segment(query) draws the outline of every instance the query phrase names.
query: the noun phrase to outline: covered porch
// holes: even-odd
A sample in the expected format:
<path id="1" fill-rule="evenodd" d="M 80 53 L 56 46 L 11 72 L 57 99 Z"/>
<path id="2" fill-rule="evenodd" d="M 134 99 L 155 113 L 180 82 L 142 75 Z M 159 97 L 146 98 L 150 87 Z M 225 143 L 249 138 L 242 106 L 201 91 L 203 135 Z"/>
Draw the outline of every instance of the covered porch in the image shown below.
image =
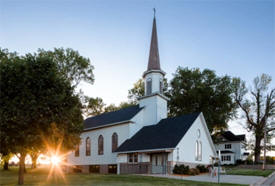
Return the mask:
<path id="1" fill-rule="evenodd" d="M 158 151 L 136 152 L 131 152 L 120 154 L 118 154 L 118 174 L 164 174 L 171 173 L 171 165 L 172 150 L 158 150 Z"/>

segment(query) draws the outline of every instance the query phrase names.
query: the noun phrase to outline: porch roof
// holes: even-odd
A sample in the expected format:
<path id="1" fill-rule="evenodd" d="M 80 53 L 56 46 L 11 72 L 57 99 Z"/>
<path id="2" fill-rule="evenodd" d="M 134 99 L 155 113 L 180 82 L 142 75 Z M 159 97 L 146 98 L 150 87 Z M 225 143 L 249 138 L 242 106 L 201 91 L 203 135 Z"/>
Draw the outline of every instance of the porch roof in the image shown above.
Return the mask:
<path id="1" fill-rule="evenodd" d="M 192 125 L 200 113 L 193 113 L 177 117 L 162 119 L 159 123 L 155 125 L 145 126 L 139 131 L 131 138 L 127 140 L 119 146 L 116 152 L 122 153 L 131 152 L 146 151 L 150 151 L 158 149 L 171 149 L 176 147 L 179 142 L 184 136 L 188 130 Z"/>

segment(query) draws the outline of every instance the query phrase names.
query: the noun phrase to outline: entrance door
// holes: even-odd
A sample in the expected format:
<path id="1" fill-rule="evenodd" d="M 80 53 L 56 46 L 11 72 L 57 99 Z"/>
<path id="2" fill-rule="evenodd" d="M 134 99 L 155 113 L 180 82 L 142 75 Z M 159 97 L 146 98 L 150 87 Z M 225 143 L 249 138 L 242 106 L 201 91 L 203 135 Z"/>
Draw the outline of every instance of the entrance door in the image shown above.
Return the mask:
<path id="1" fill-rule="evenodd" d="M 164 174 L 166 173 L 167 161 L 167 154 L 165 153 L 160 153 L 156 154 L 152 154 L 151 156 L 152 172 L 154 174 Z"/>

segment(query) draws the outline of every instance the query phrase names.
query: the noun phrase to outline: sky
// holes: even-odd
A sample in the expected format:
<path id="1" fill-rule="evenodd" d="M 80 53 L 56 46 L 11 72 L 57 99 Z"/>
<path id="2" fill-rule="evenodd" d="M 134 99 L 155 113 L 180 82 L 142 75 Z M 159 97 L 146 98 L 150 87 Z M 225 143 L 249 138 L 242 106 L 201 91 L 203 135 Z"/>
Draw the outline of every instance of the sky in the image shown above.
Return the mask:
<path id="1" fill-rule="evenodd" d="M 104 102 L 108 104 L 114 103 L 118 104 L 122 101 L 127 101 L 128 91 L 141 76 L 146 69 L 148 61 L 149 49 L 153 17 L 153 8 L 156 8 L 156 14 L 161 68 L 167 73 L 166 77 L 170 80 L 178 66 L 214 70 L 219 76 L 226 75 L 234 77 L 239 77 L 251 85 L 253 78 L 263 73 L 271 75 L 273 79 L 271 87 L 275 87 L 275 33 L 274 29 L 275 1 L 271 0 L 152 0 L 66 0 L 0 0 L 0 47 L 15 51 L 22 55 L 35 52 L 39 47 L 50 51 L 55 47 L 73 48 L 78 51 L 81 55 L 89 58 L 94 66 L 95 83 L 91 85 L 86 83 L 81 83 L 80 87 L 86 95 L 103 98 Z M 237 133 L 241 133 L 245 130 L 239 127 L 237 121 L 230 122 L 231 129 Z"/>

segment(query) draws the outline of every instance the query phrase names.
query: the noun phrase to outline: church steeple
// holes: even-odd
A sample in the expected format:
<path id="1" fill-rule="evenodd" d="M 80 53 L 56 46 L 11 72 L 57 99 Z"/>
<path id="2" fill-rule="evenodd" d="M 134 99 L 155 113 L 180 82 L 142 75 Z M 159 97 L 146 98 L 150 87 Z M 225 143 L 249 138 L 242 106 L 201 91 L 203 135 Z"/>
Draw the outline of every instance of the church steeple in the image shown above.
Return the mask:
<path id="1" fill-rule="evenodd" d="M 157 32 L 156 21 L 155 12 L 155 8 L 154 10 L 154 14 L 152 32 L 151 38 L 150 49 L 148 64 L 147 69 L 143 74 L 143 76 L 145 84 L 145 96 L 148 96 L 156 93 L 163 94 L 163 81 L 165 73 L 161 70 L 160 66 L 160 62 L 158 46 Z"/>
<path id="2" fill-rule="evenodd" d="M 153 70 L 160 70 L 160 63 L 159 54 L 158 45 L 157 32 L 156 23 L 155 12 L 155 8 L 154 10 L 154 14 L 153 23 L 152 32 L 150 48 L 149 58 L 148 63 L 148 67 L 147 69 L 148 71 Z"/>
<path id="3" fill-rule="evenodd" d="M 149 57 L 147 70 L 143 73 L 143 77 L 145 90 L 145 95 L 139 98 L 139 106 L 144 108 L 144 116 L 143 120 L 146 125 L 155 124 L 159 122 L 162 119 L 167 117 L 167 102 L 168 98 L 164 96 L 163 91 L 163 84 L 164 80 L 165 72 L 161 70 L 160 66 L 160 62 L 158 46 L 157 32 L 156 23 L 155 12 L 154 8 L 154 14 L 152 31 Z"/>

